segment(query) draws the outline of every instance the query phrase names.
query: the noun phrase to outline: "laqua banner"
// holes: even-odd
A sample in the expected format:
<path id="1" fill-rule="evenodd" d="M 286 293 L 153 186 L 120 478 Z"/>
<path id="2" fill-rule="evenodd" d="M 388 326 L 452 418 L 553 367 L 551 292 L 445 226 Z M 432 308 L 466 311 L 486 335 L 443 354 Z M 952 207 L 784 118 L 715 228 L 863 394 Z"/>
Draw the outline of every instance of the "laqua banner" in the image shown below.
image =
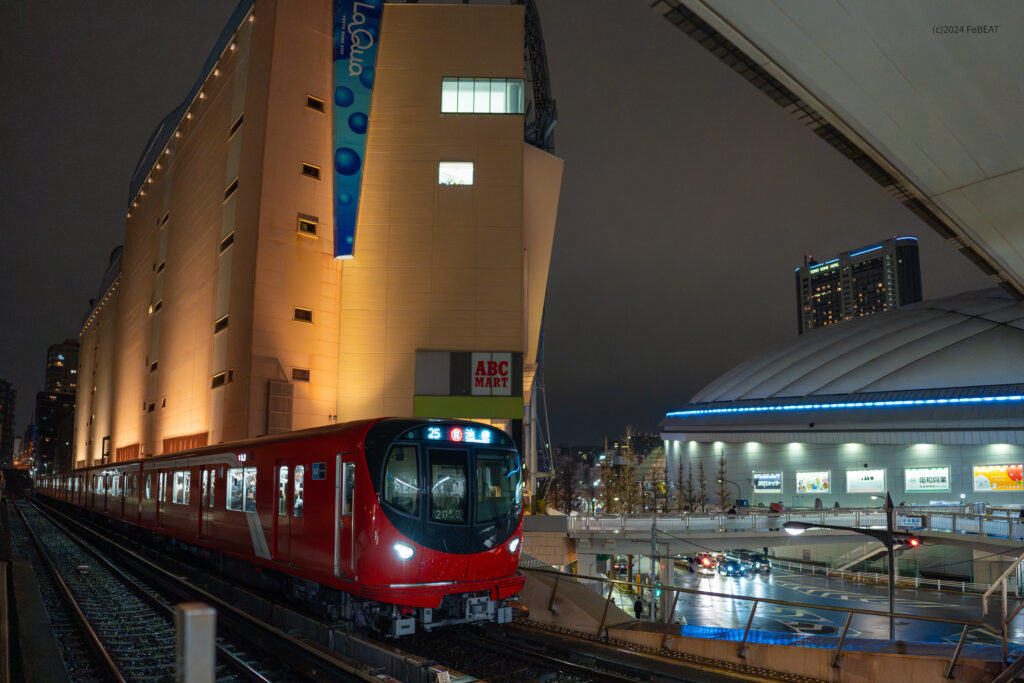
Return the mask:
<path id="1" fill-rule="evenodd" d="M 799 494 L 818 494 L 831 492 L 830 481 L 830 472 L 798 472 L 796 476 L 796 492 Z"/>
<path id="2" fill-rule="evenodd" d="M 994 491 L 1024 491 L 1024 465 L 1018 464 L 998 465 L 977 466 L 973 468 L 975 492 Z"/>
<path id="3" fill-rule="evenodd" d="M 753 493 L 782 493 L 783 489 L 782 484 L 782 472 L 764 473 L 752 472 L 753 482 Z"/>
<path id="4" fill-rule="evenodd" d="M 350 259 L 353 254 L 370 109 L 380 31 L 383 0 L 333 0 L 333 66 L 334 88 L 333 104 L 334 188 L 334 254 L 336 259 Z"/>
<path id="5" fill-rule="evenodd" d="M 905 492 L 909 493 L 914 492 L 950 491 L 950 467 L 932 467 L 930 468 L 909 468 L 904 470 L 905 478 Z"/>

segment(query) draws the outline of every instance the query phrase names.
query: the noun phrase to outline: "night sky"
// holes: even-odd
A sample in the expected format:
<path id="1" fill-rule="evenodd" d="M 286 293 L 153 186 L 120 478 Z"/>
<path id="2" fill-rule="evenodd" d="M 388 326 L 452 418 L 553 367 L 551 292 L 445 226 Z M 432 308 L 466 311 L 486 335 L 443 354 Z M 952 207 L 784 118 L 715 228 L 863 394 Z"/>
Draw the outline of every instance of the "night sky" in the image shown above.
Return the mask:
<path id="1" fill-rule="evenodd" d="M 555 152 L 566 161 L 546 310 L 547 391 L 553 444 L 592 444 L 621 433 L 626 424 L 653 431 L 665 412 L 680 407 L 701 387 L 742 360 L 796 337 L 793 273 L 805 252 L 827 257 L 892 236 L 919 236 L 925 298 L 934 298 L 991 284 L 979 271 L 845 159 L 640 0 L 537 0 L 547 46 L 553 94 L 559 107 Z M 16 385 L 18 435 L 30 420 L 35 392 L 42 389 L 46 346 L 77 336 L 91 297 L 95 297 L 111 250 L 123 241 L 129 177 L 152 130 L 190 89 L 208 52 L 235 5 L 235 0 L 210 0 L 0 3 L 0 339 L 0 377 Z"/>

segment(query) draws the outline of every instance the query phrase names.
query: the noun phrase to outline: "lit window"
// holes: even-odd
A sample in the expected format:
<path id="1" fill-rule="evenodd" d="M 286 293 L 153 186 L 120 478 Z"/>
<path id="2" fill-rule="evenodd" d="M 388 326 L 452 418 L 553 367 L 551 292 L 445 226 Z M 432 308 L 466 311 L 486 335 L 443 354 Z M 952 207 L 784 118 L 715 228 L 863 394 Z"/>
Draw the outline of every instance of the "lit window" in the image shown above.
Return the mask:
<path id="1" fill-rule="evenodd" d="M 461 162 L 441 161 L 439 164 L 439 170 L 438 183 L 441 185 L 473 185 L 473 172 L 474 164 L 471 162 Z"/>
<path id="2" fill-rule="evenodd" d="M 442 113 L 507 114 L 522 114 L 524 110 L 524 81 L 519 79 L 474 78 L 443 78 L 442 83 Z"/>
<path id="3" fill-rule="evenodd" d="M 294 308 L 293 319 L 296 321 L 307 322 L 312 323 L 313 317 L 313 310 L 296 307 Z"/>
<path id="4" fill-rule="evenodd" d="M 186 471 L 178 471 L 173 473 L 172 502 L 176 504 L 181 504 L 188 505 L 190 502 L 190 472 Z"/>
<path id="5" fill-rule="evenodd" d="M 246 468 L 231 468 L 227 470 L 227 486 L 226 509 L 250 512 L 256 512 L 255 496 L 256 488 L 256 468 L 251 466 Z"/>

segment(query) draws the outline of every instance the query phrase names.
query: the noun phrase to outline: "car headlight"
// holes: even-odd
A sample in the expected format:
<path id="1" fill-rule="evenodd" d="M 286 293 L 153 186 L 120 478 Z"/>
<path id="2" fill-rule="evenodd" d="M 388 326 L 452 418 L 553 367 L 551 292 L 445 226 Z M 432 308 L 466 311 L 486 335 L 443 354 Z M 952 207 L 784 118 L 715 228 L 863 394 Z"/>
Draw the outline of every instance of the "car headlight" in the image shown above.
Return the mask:
<path id="1" fill-rule="evenodd" d="M 516 537 L 511 540 L 508 545 L 508 549 L 510 553 L 515 553 L 519 546 L 520 542 L 520 538 Z"/>
<path id="2" fill-rule="evenodd" d="M 415 553 L 414 547 L 401 542 L 393 544 L 393 549 L 401 560 L 407 560 L 413 557 Z"/>

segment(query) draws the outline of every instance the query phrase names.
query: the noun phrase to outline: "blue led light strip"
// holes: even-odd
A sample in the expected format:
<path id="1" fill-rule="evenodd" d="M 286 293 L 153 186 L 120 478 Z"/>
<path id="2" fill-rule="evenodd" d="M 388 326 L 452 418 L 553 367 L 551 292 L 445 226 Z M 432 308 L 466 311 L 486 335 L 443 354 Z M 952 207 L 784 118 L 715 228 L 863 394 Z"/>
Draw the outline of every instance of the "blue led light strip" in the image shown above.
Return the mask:
<path id="1" fill-rule="evenodd" d="M 854 252 L 849 253 L 849 257 L 854 257 L 880 249 L 883 247 L 883 244 L 879 244 L 872 247 L 867 248 Z"/>
<path id="2" fill-rule="evenodd" d="M 879 401 L 868 401 L 770 406 L 760 406 L 687 410 L 666 413 L 666 417 L 687 417 L 692 416 L 749 413 L 782 412 L 804 410 L 876 408 L 883 407 L 902 407 L 928 405 L 936 405 L 1024 402 L 1024 395 L 1007 395 L 1002 396 L 967 397 L 961 398 L 916 399 Z"/>

